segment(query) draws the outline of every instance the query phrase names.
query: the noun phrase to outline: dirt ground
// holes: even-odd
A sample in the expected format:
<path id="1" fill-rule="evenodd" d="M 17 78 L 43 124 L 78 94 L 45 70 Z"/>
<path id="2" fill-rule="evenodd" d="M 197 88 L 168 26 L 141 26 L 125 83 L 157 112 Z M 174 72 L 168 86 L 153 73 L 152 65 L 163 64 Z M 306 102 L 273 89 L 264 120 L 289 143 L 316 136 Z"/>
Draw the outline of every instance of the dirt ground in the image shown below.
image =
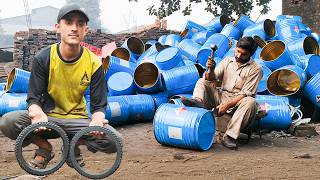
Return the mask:
<path id="1" fill-rule="evenodd" d="M 120 168 L 108 179 L 196 179 L 309 179 L 320 179 L 320 136 L 308 137 L 288 137 L 284 136 L 280 137 L 276 134 L 264 134 L 261 141 L 257 135 L 247 144 L 241 144 L 238 151 L 234 151 L 226 149 L 220 144 L 214 144 L 209 151 L 203 152 L 164 146 L 157 143 L 154 137 L 151 123 L 139 124 L 117 128 L 122 133 L 124 140 L 124 156 Z M 3 137 L 0 140 L 0 178 L 19 176 L 27 174 L 19 167 L 13 151 L 15 142 Z M 77 172 L 66 165 L 65 165 L 55 173 L 42 178 L 45 179 L 87 179 L 80 176 Z"/>

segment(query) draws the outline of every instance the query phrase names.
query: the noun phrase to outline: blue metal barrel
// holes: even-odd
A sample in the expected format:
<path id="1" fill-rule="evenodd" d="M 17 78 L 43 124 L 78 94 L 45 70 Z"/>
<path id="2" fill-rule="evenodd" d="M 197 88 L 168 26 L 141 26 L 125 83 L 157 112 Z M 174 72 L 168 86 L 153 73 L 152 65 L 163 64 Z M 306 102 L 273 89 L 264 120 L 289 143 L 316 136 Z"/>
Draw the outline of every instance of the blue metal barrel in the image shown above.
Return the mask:
<path id="1" fill-rule="evenodd" d="M 6 88 L 5 90 L 10 92 L 19 93 L 27 93 L 28 91 L 29 84 L 30 72 L 28 71 L 23 70 L 18 68 L 14 68 L 10 73 L 8 77 L 7 84 L 6 83 Z"/>
<path id="2" fill-rule="evenodd" d="M 255 24 L 255 22 L 250 19 L 251 18 L 247 16 L 242 14 L 243 15 L 240 15 L 236 21 L 234 23 L 235 27 L 236 27 L 242 32 L 244 32 L 245 29 L 250 26 Z"/>
<path id="3" fill-rule="evenodd" d="M 289 100 L 288 96 L 282 96 L 266 95 L 256 95 L 256 100 L 260 102 L 261 101 L 268 102 L 266 101 L 275 100 L 282 101 L 288 105 L 289 104 Z"/>
<path id="4" fill-rule="evenodd" d="M 168 103 L 168 93 L 166 92 L 161 92 L 154 94 L 150 94 L 152 97 L 155 103 L 156 107 L 157 110 L 159 106 L 160 107 L 161 104 Z"/>
<path id="5" fill-rule="evenodd" d="M 131 37 L 129 38 L 123 43 L 121 47 L 125 47 L 125 48 L 129 49 L 131 56 L 132 54 L 135 59 L 138 59 L 141 54 L 145 51 L 144 46 L 144 44 L 139 38 L 135 37 Z"/>
<path id="6" fill-rule="evenodd" d="M 260 120 L 260 125 L 261 129 L 266 130 L 288 130 L 291 124 L 291 116 L 289 107 L 287 103 L 280 99 L 278 100 L 274 97 L 271 99 L 266 99 L 268 98 L 263 99 L 259 99 L 259 98 L 256 99 L 261 109 L 267 112 L 267 115 Z M 258 128 L 258 124 L 256 120 L 254 124 L 253 123 L 253 128 L 256 129 Z"/>
<path id="7" fill-rule="evenodd" d="M 215 44 L 216 45 L 218 49 L 215 52 L 214 56 L 217 57 L 223 58 L 224 54 L 229 50 L 229 39 L 224 35 L 217 33 L 209 37 L 205 44 L 202 46 L 197 56 L 198 61 L 201 65 L 205 66 L 206 63 L 211 53 L 211 46 Z"/>
<path id="8" fill-rule="evenodd" d="M 179 50 L 177 47 L 170 47 L 168 48 L 167 48 L 158 53 L 158 54 L 156 57 L 156 65 L 160 68 L 158 69 L 165 70 L 169 70 L 173 68 L 178 66 L 181 62 L 183 62 L 180 51 Z"/>
<path id="9" fill-rule="evenodd" d="M 206 30 L 206 28 L 196 23 L 189 20 L 188 20 L 184 26 L 184 27 L 181 33 L 180 34 L 181 37 L 185 39 L 191 39 L 194 33 L 200 32 Z"/>
<path id="10" fill-rule="evenodd" d="M 305 71 L 309 77 L 313 77 L 316 73 L 320 72 L 320 56 L 318 55 L 312 54 L 308 54 L 310 55 L 300 56 L 299 59 L 302 63 L 302 67 Z"/>
<path id="11" fill-rule="evenodd" d="M 190 39 L 185 39 L 180 42 L 178 47 L 182 55 L 188 58 L 188 60 L 189 60 L 195 63 L 197 60 L 197 55 L 200 49 L 201 49 L 201 45 L 200 45 L 196 43 Z"/>
<path id="12" fill-rule="evenodd" d="M 229 17 L 225 15 L 220 15 L 222 16 L 216 17 L 209 22 L 206 26 L 207 29 L 214 29 L 218 31 L 216 32 L 221 32 L 221 31 L 226 24 L 230 23 L 230 19 Z"/>
<path id="13" fill-rule="evenodd" d="M 180 35 L 174 34 L 171 34 L 167 35 L 165 43 L 165 45 L 168 45 L 173 47 L 177 47 L 179 43 L 180 43 L 182 39 Z"/>
<path id="14" fill-rule="evenodd" d="M 168 103 L 178 105 L 180 107 L 186 107 L 182 102 L 180 98 L 173 99 L 171 98 L 168 102 Z"/>
<path id="15" fill-rule="evenodd" d="M 118 72 L 114 74 L 108 79 L 108 84 L 107 82 L 109 94 L 111 96 L 130 95 L 135 94 L 135 86 L 134 81 L 132 75 L 126 72 Z"/>
<path id="16" fill-rule="evenodd" d="M 185 66 L 172 69 L 161 73 L 161 77 L 163 84 L 164 89 L 167 91 L 169 96 L 170 96 L 183 93 L 192 93 L 196 83 L 201 76 L 202 78 L 203 70 L 203 69 L 197 65 L 188 65 L 190 66 Z"/>
<path id="17" fill-rule="evenodd" d="M 162 44 L 163 45 L 165 45 L 165 40 L 166 42 L 167 35 L 161 35 L 158 40 L 158 42 Z"/>
<path id="18" fill-rule="evenodd" d="M 152 121 L 153 118 L 155 113 L 155 103 L 152 97 L 152 96 L 144 94 L 140 94 L 138 95 L 131 95 L 123 96 L 123 97 L 127 102 L 129 105 L 129 118 L 131 123 L 136 123 L 143 122 Z"/>
<path id="19" fill-rule="evenodd" d="M 245 29 L 243 33 L 243 37 L 246 36 L 252 36 L 250 37 L 258 36 L 264 40 L 270 39 L 270 38 L 274 37 L 276 32 L 275 28 L 275 24 L 269 19 L 266 19 L 256 24 L 250 26 Z"/>
<path id="20" fill-rule="evenodd" d="M 298 22 L 299 28 L 301 33 L 305 34 L 306 35 L 311 35 L 312 31 L 311 29 L 302 22 Z"/>
<path id="21" fill-rule="evenodd" d="M 316 33 L 311 33 L 310 36 L 311 36 L 315 39 L 316 39 L 317 42 L 320 43 L 320 36 Z"/>
<path id="22" fill-rule="evenodd" d="M 176 105 L 172 104 L 162 104 L 156 112 L 153 124 L 155 137 L 158 143 L 162 144 L 167 145 L 178 147 L 202 150 L 204 151 L 210 149 L 213 143 L 215 132 L 215 121 L 213 116 L 211 112 L 201 108 L 187 107 L 180 107 Z"/>
<path id="23" fill-rule="evenodd" d="M 109 120 L 110 125 L 119 125 L 128 124 L 129 122 L 129 105 L 125 99 L 124 100 L 123 96 L 116 96 L 112 97 L 108 97 L 108 100 L 106 112 L 106 119 Z"/>
<path id="24" fill-rule="evenodd" d="M 284 42 L 280 41 L 272 41 L 264 46 L 260 54 L 260 59 L 264 61 L 265 65 L 271 69 L 272 71 L 282 67 L 286 65 L 290 65 L 293 64 L 293 60 L 290 58 L 292 58 L 289 52 L 286 47 L 286 45 Z"/>
<path id="25" fill-rule="evenodd" d="M 168 103 L 179 105 L 180 107 L 184 107 L 186 106 L 182 103 L 181 98 L 181 97 L 192 98 L 193 94 L 178 94 L 176 95 L 175 95 L 170 98 Z"/>
<path id="26" fill-rule="evenodd" d="M 277 23 L 283 20 L 288 19 L 293 19 L 297 21 L 298 22 L 302 22 L 302 17 L 300 16 L 284 15 L 278 15 L 276 19 L 276 21 Z"/>
<path id="27" fill-rule="evenodd" d="M 225 25 L 221 32 L 219 33 L 223 35 L 224 35 L 229 38 L 232 38 L 236 40 L 239 40 L 242 35 L 242 32 L 236 27 L 235 27 L 233 23 L 228 23 L 230 24 Z"/>
<path id="28" fill-rule="evenodd" d="M 164 45 L 163 47 L 159 42 L 157 42 L 154 44 L 149 48 L 141 55 L 137 61 L 137 64 L 141 64 L 143 62 L 151 62 L 155 63 L 155 58 L 158 53 L 162 50 L 164 49 Z"/>
<path id="29" fill-rule="evenodd" d="M 155 64 L 149 62 L 145 62 L 138 65 L 134 72 L 134 81 L 137 87 L 140 92 L 149 93 L 157 92 L 161 90 L 162 89 L 160 77 L 160 72 L 158 68 Z"/>
<path id="30" fill-rule="evenodd" d="M 305 97 L 306 97 L 318 108 L 320 108 L 320 71 L 319 73 L 315 74 L 306 84 L 303 92 Z"/>
<path id="31" fill-rule="evenodd" d="M 235 49 L 236 49 L 236 45 L 238 41 L 233 39 L 229 39 L 229 47 L 230 47 L 229 49 L 224 55 L 222 59 L 226 58 L 227 57 L 234 57 Z"/>
<path id="32" fill-rule="evenodd" d="M 203 45 L 207 40 L 210 36 L 218 32 L 214 29 L 210 29 L 212 30 L 207 30 L 195 33 L 192 37 L 191 39 L 193 39 L 191 40 L 201 45 Z"/>
<path id="33" fill-rule="evenodd" d="M 27 103 L 26 101 L 27 97 L 27 93 L 5 93 L 4 91 L 0 91 L 0 116 L 4 115 L 4 114 L 12 111 L 21 110 L 27 110 Z"/>
<path id="34" fill-rule="evenodd" d="M 135 63 L 136 61 L 136 60 L 127 48 L 119 47 L 112 51 L 111 56 L 118 57 L 118 58 L 126 61 L 131 61 L 129 62 Z"/>
<path id="35" fill-rule="evenodd" d="M 157 40 L 148 40 L 145 44 L 145 51 L 147 51 L 150 47 L 158 42 Z"/>
<path id="36" fill-rule="evenodd" d="M 5 89 L 5 87 L 7 83 L 0 83 L 0 91 L 6 90 Z"/>
<path id="37" fill-rule="evenodd" d="M 309 36 L 302 38 L 292 41 L 288 43 L 288 49 L 290 52 L 299 56 L 303 56 L 309 54 L 318 54 L 320 53 L 319 49 L 319 45 L 317 41 L 313 37 Z"/>
<path id="38" fill-rule="evenodd" d="M 108 56 L 104 59 L 103 60 L 103 68 L 105 72 L 105 80 L 107 81 L 111 75 L 117 72 L 127 72 L 131 74 L 133 74 L 134 70 L 136 67 L 136 65 L 134 63 L 127 61 L 121 59 L 113 56 Z"/>
<path id="39" fill-rule="evenodd" d="M 258 85 L 257 92 L 259 93 L 267 91 L 267 82 L 268 78 L 271 74 L 272 72 L 268 67 L 263 64 L 260 64 L 262 68 L 263 72 L 263 76 Z"/>
<path id="40" fill-rule="evenodd" d="M 276 29 L 278 36 L 279 39 L 287 43 L 301 38 L 301 34 L 299 28 L 299 26 L 296 20 L 294 19 L 285 19 L 281 21 L 276 23 Z"/>
<path id="41" fill-rule="evenodd" d="M 306 72 L 305 74 L 304 70 L 299 67 L 295 65 L 289 65 L 278 69 L 272 72 L 267 81 L 267 88 L 270 93 L 274 95 L 282 96 L 286 96 L 295 94 L 296 93 L 301 89 L 302 89 L 307 79 Z"/>

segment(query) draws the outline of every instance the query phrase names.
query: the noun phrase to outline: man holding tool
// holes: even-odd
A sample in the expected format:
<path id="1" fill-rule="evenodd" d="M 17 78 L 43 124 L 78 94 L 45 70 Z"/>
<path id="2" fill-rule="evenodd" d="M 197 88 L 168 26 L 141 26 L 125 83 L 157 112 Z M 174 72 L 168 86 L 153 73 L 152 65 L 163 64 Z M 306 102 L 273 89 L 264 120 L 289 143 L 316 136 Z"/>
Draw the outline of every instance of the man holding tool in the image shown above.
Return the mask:
<path id="1" fill-rule="evenodd" d="M 210 109 L 215 108 L 215 116 L 221 116 L 227 113 L 233 113 L 232 117 L 227 125 L 227 129 L 223 136 L 222 144 L 229 149 L 237 149 L 236 139 L 240 136 L 240 130 L 248 128 L 255 119 L 255 117 L 257 110 L 257 105 L 254 97 L 256 95 L 258 84 L 262 77 L 262 70 L 259 64 L 252 60 L 251 57 L 255 52 L 257 48 L 257 44 L 252 37 L 242 37 L 237 43 L 235 51 L 235 57 L 228 57 L 221 61 L 215 69 L 215 63 L 213 59 L 213 53 L 206 63 L 208 69 L 205 74 L 205 78 L 199 79 L 195 87 L 193 94 L 193 98 L 189 99 L 184 97 L 180 98 L 184 104 L 188 106 L 200 107 Z M 217 88 L 217 84 L 221 84 L 221 92 Z M 212 51 L 214 52 L 217 49 L 213 46 Z"/>

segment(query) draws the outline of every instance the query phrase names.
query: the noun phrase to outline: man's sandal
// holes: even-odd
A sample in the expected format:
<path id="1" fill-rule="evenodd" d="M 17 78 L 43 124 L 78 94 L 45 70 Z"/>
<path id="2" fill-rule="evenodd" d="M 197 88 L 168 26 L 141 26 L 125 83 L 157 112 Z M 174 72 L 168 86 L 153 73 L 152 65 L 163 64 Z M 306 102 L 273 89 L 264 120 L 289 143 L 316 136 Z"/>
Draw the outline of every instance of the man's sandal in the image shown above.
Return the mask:
<path id="1" fill-rule="evenodd" d="M 41 169 L 45 169 L 47 165 L 50 161 L 51 160 L 54 158 L 55 154 L 52 152 L 46 149 L 45 149 L 40 148 L 36 150 L 34 157 L 34 159 L 29 162 L 31 166 L 33 166 L 35 168 Z M 36 158 L 37 156 L 41 156 L 45 159 L 41 160 L 37 160 Z"/>
<path id="2" fill-rule="evenodd" d="M 75 152 L 76 156 L 75 158 L 77 162 L 80 166 L 81 167 L 85 166 L 85 162 L 82 155 L 81 154 L 80 149 L 78 146 L 75 148 Z M 73 168 L 73 166 L 71 162 L 70 157 L 68 157 L 66 161 L 67 165 L 72 168 Z"/>

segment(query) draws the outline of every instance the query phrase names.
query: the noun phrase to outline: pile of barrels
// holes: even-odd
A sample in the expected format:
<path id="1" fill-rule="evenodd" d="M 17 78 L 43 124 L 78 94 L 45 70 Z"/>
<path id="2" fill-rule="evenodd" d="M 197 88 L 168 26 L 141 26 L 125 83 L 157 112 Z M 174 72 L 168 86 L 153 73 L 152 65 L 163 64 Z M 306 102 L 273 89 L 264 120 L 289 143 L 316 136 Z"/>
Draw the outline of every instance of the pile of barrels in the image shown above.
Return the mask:
<path id="1" fill-rule="evenodd" d="M 256 98 L 262 110 L 267 111 L 267 116 L 261 119 L 261 128 L 271 130 L 287 130 L 291 124 L 293 116 L 292 107 L 298 109 L 302 98 L 307 97 L 316 108 L 320 108 L 320 77 L 319 36 L 304 24 L 300 16 L 279 15 L 275 21 L 267 19 L 257 23 L 251 20 L 248 16 L 242 15 L 232 22 L 228 16 L 222 15 L 203 26 L 188 20 L 180 34 L 170 34 L 145 42 L 136 37 L 130 37 L 119 47 L 112 51 L 110 55 L 102 59 L 108 91 L 107 98 L 108 103 L 106 117 L 112 125 L 133 124 L 143 122 L 153 121 L 155 137 L 159 143 L 188 148 L 206 150 L 211 147 L 215 132 L 214 117 L 210 111 L 203 109 L 184 106 L 178 98 L 182 96 L 192 97 L 192 93 L 196 83 L 206 70 L 205 65 L 207 60 L 211 53 L 211 46 L 215 45 L 219 48 L 214 53 L 214 59 L 218 65 L 226 56 L 234 56 L 237 41 L 242 37 L 247 36 L 253 37 L 259 46 L 252 58 L 261 65 L 263 72 L 263 77 L 258 86 L 258 94 Z M 14 85 L 23 88 L 25 85 L 15 85 L 19 81 L 23 84 L 27 83 L 28 73 L 16 68 L 11 74 L 0 98 L 1 104 L 1 114 L 13 110 L 11 104 L 18 105 L 5 99 L 10 99 L 18 93 L 27 93 L 14 90 Z M 90 92 L 89 87 L 84 96 L 87 102 L 87 108 L 90 115 Z M 15 109 L 26 109 L 26 104 L 21 102 Z M 22 74 L 26 76 L 21 79 L 16 75 Z M 19 95 L 24 100 L 25 96 Z"/>

